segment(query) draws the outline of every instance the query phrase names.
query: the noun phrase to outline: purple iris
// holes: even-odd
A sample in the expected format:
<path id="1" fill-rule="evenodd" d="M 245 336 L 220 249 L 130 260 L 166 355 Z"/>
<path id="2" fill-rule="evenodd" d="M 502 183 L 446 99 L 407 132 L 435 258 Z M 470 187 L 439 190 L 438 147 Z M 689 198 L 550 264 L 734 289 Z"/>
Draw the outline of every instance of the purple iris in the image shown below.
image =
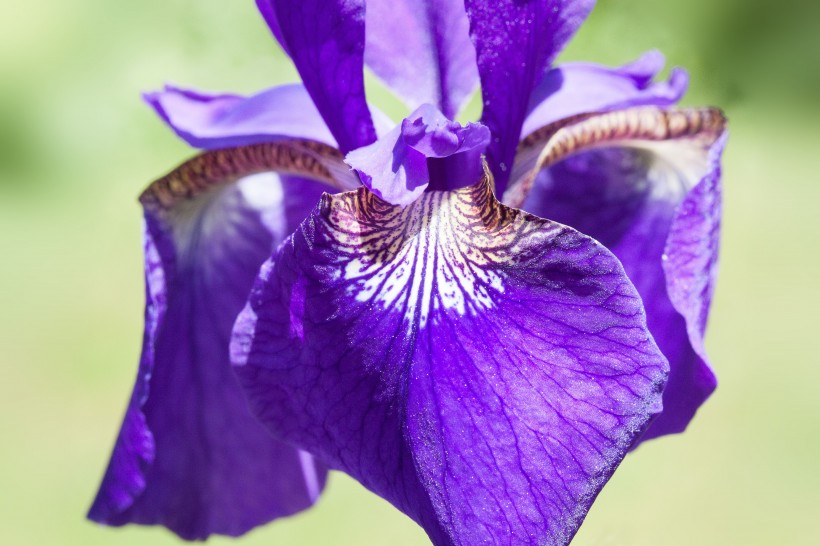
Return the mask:
<path id="1" fill-rule="evenodd" d="M 655 51 L 620 69 L 577 63 L 551 68 L 552 61 L 593 7 L 589 0 L 353 0 L 257 0 L 262 14 L 303 77 L 303 83 L 272 88 L 251 97 L 207 94 L 170 87 L 145 97 L 182 139 L 206 151 L 152 184 L 144 193 L 147 306 L 144 345 L 134 392 L 104 480 L 88 517 L 107 524 L 162 524 L 187 539 L 236 534 L 309 507 L 322 492 L 328 468 L 346 472 L 421 524 L 435 545 L 567 544 L 592 503 L 625 454 L 642 440 L 683 430 L 716 385 L 704 353 L 703 338 L 716 273 L 720 212 L 720 157 L 726 138 L 725 120 L 718 110 L 673 107 L 685 91 L 686 74 L 674 69 L 668 81 L 653 81 L 664 61 Z M 364 64 L 405 100 L 412 112 L 396 127 L 365 102 Z M 484 105 L 480 123 L 458 124 L 452 120 L 480 82 Z"/>

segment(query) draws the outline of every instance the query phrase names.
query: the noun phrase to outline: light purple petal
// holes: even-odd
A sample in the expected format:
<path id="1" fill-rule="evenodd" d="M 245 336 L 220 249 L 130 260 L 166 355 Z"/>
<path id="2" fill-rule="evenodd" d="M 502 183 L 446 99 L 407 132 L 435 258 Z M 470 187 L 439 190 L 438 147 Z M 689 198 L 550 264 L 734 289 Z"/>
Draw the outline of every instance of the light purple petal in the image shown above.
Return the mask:
<path id="1" fill-rule="evenodd" d="M 286 49 L 290 54 L 306 88 L 342 151 L 346 152 L 376 141 L 376 134 L 365 98 L 363 70 L 365 39 L 365 11 L 364 0 L 301 0 L 297 2 L 286 0 L 267 0 L 268 7 L 260 0 L 258 4 L 263 13 L 275 14 L 274 19 L 266 18 L 278 26 L 272 30 L 279 33 Z"/>
<path id="2" fill-rule="evenodd" d="M 503 193 L 509 178 L 522 125 L 526 116 L 530 94 L 543 77 L 550 64 L 586 17 L 594 4 L 594 0 L 532 0 L 525 2 L 518 0 L 466 0 L 465 4 L 470 21 L 471 36 L 476 48 L 484 105 L 481 121 L 490 128 L 493 138 L 487 152 L 487 157 L 494 175 L 499 194 Z"/>
<path id="3" fill-rule="evenodd" d="M 145 207 L 146 312 L 143 351 L 132 397 L 102 485 L 88 515 L 92 520 L 111 525 L 131 523 L 164 525 L 185 539 L 203 539 L 212 534 L 238 535 L 271 520 L 303 510 L 317 500 L 327 472 L 307 454 L 275 440 L 251 415 L 228 360 L 228 342 L 233 323 L 247 297 L 259 267 L 277 245 L 298 225 L 330 186 L 304 178 L 274 175 L 272 168 L 295 172 L 310 159 L 298 156 L 298 148 L 281 143 L 246 149 L 212 152 L 197 157 L 152 185 L 141 198 Z"/>
<path id="4" fill-rule="evenodd" d="M 640 299 L 615 258 L 597 242 L 569 228 L 498 204 L 487 181 L 451 192 L 429 192 L 407 207 L 390 206 L 365 189 L 327 197 L 263 268 L 246 307 L 237 322 L 230 352 L 253 409 L 275 434 L 309 450 L 331 466 L 347 472 L 417 521 L 437 546 L 488 544 L 567 544 L 597 494 L 632 443 L 659 409 L 667 365 L 646 329 Z"/>
<path id="5" fill-rule="evenodd" d="M 600 241 L 618 257 L 644 301 L 649 329 L 670 363 L 670 379 L 664 394 L 664 411 L 652 424 L 643 439 L 683 431 L 699 407 L 715 389 L 716 380 L 709 366 L 703 346 L 703 337 L 715 279 L 720 221 L 720 157 L 725 141 L 725 121 L 717 111 L 692 110 L 669 114 L 656 110 L 643 110 L 657 115 L 643 115 L 645 135 L 624 133 L 625 126 L 638 127 L 635 122 L 613 123 L 615 112 L 595 129 L 596 117 L 564 126 L 563 130 L 575 144 L 575 151 L 552 163 L 540 173 L 522 207 L 529 212 L 567 224 Z M 613 139 L 599 128 L 605 126 L 619 136 Z M 551 147 L 558 150 L 562 145 L 552 140 Z M 572 129 L 586 124 L 587 130 Z M 597 134 L 597 139 L 584 137 Z"/>
<path id="6" fill-rule="evenodd" d="M 480 157 L 490 139 L 489 130 L 480 124 L 470 123 L 464 126 L 450 120 L 430 104 L 419 107 L 390 132 L 373 144 L 350 152 L 345 161 L 358 173 L 362 183 L 387 202 L 397 205 L 409 205 L 428 189 L 443 190 L 455 189 L 475 183 L 481 176 Z"/>
<path id="7" fill-rule="evenodd" d="M 336 146 L 335 141 L 304 87 L 298 83 L 271 88 L 249 97 L 227 94 L 210 94 L 166 85 L 164 90 L 145 94 L 144 99 L 180 137 L 194 147 L 205 149 L 214 149 L 268 142 L 284 138 L 304 138 Z"/>
<path id="8" fill-rule="evenodd" d="M 686 91 L 688 80 L 687 72 L 679 67 L 671 70 L 668 81 L 652 82 L 656 75 L 663 69 L 664 61 L 663 55 L 657 51 L 650 51 L 632 63 L 616 68 L 607 67 L 590 63 L 568 63 L 550 70 L 534 91 L 530 99 L 530 109 L 521 131 L 522 137 L 546 125 L 577 114 L 608 111 L 636 106 L 672 106 L 680 100 Z"/>
<path id="9" fill-rule="evenodd" d="M 475 50 L 469 38 L 469 25 L 462 0 L 369 0 L 367 4 L 367 16 L 365 61 L 375 74 L 388 84 L 413 109 L 425 103 L 435 104 L 449 119 L 455 118 L 463 103 L 475 89 L 478 83 Z"/>

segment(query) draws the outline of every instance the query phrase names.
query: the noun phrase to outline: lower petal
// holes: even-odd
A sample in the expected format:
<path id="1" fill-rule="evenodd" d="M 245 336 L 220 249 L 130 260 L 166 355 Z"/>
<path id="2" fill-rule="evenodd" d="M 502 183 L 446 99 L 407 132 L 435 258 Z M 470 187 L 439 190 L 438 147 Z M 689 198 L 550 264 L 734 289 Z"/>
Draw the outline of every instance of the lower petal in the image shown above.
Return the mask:
<path id="1" fill-rule="evenodd" d="M 276 435 L 306 448 L 332 467 L 347 472 L 423 525 L 435 545 L 510 543 L 567 544 L 619 461 L 660 408 L 660 395 L 666 376 L 666 363 L 646 328 L 640 299 L 615 258 L 597 242 L 567 227 L 505 207 L 494 200 L 487 177 L 482 183 L 450 192 L 429 191 L 407 207 L 389 205 L 365 189 L 323 198 L 322 203 L 265 266 L 235 327 L 231 355 L 254 412 Z"/>
<path id="2" fill-rule="evenodd" d="M 720 157 L 725 141 L 725 121 L 717 111 L 637 109 L 587 117 L 547 132 L 542 160 L 552 153 L 519 206 L 532 213 L 555 219 L 599 240 L 617 256 L 644 300 L 650 332 L 670 362 L 670 377 L 664 396 L 664 411 L 653 423 L 643 439 L 683 431 L 701 405 L 716 388 L 716 380 L 706 358 L 703 341 L 716 273 L 720 217 Z M 519 180 L 511 189 L 506 202 L 516 202 L 525 183 Z"/>
<path id="3" fill-rule="evenodd" d="M 135 387 L 111 461 L 88 517 L 111 526 L 132 523 L 164 525 L 185 539 L 203 539 L 212 534 L 239 535 L 262 523 L 306 509 L 316 500 L 324 484 L 326 471 L 308 454 L 272 438 L 251 414 L 228 360 L 228 342 L 233 323 L 247 297 L 259 267 L 277 245 L 303 220 L 328 185 L 306 178 L 281 173 L 288 172 L 322 179 L 321 163 L 300 152 L 300 143 L 280 144 L 213 152 L 197 157 L 154 184 L 144 193 L 147 303 L 143 351 Z M 341 159 L 317 144 L 302 144 L 328 164 Z"/>

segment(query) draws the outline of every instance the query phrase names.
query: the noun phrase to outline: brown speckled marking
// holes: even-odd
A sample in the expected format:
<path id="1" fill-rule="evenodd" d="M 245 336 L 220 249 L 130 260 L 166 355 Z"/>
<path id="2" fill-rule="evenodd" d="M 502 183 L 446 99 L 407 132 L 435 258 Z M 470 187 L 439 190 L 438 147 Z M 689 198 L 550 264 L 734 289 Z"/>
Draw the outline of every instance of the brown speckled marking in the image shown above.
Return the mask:
<path id="1" fill-rule="evenodd" d="M 393 205 L 381 199 L 363 186 L 356 191 L 323 196 L 320 211 L 324 241 L 332 248 L 339 274 L 349 286 L 349 295 L 359 301 L 401 311 L 409 328 L 422 327 L 446 310 L 460 315 L 473 314 L 495 306 L 497 295 L 505 290 L 504 279 L 508 268 L 526 260 L 565 227 L 503 205 L 495 197 L 492 191 L 492 177 L 485 163 L 485 174 L 477 184 L 455 190 L 426 192 L 408 206 Z"/>
<path id="2" fill-rule="evenodd" d="M 170 209 L 181 201 L 190 200 L 210 189 L 233 182 L 242 177 L 262 172 L 274 171 L 278 173 L 297 175 L 315 179 L 342 191 L 355 188 L 358 182 L 342 160 L 343 156 L 337 149 L 319 142 L 303 140 L 282 141 L 209 151 L 196 156 L 154 182 L 143 192 L 139 199 L 145 208 L 157 212 Z"/>
<path id="3" fill-rule="evenodd" d="M 528 165 L 518 165 L 513 180 L 504 195 L 503 203 L 519 208 L 525 200 L 537 175 L 542 169 L 558 162 L 573 154 L 596 147 L 639 141 L 659 141 L 677 139 L 689 139 L 702 142 L 705 147 L 709 147 L 726 127 L 726 119 L 720 110 L 713 108 L 698 108 L 662 109 L 655 107 L 638 107 L 601 114 L 584 114 L 564 119 L 541 128 L 526 136 L 519 145 L 515 163 L 526 163 L 528 155 L 530 163 L 536 150 L 541 150 L 532 167 Z M 526 171 L 520 172 L 523 167 Z"/>
<path id="4" fill-rule="evenodd" d="M 395 205 L 383 200 L 364 186 L 360 186 L 357 191 L 323 196 L 321 203 L 323 215 L 335 229 L 344 228 L 346 224 L 371 226 L 381 231 L 396 229 L 405 233 L 411 232 L 422 223 L 421 219 L 440 208 L 445 207 L 452 209 L 465 226 L 482 231 L 494 233 L 507 227 L 522 213 L 504 205 L 496 199 L 492 189 L 494 185 L 492 175 L 485 161 L 483 165 L 484 175 L 480 181 L 470 186 L 446 192 L 440 191 L 425 192 L 414 202 L 407 206 Z"/>

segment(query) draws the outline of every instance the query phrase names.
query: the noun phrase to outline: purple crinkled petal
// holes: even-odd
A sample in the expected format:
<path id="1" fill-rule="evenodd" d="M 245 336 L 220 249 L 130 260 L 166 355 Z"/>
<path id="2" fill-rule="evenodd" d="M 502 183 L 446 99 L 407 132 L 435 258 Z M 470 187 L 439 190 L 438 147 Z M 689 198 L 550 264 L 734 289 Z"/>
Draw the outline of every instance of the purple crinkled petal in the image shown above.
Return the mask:
<path id="1" fill-rule="evenodd" d="M 192 146 L 203 149 L 216 149 L 268 142 L 283 138 L 301 138 L 313 140 L 335 146 L 335 141 L 304 87 L 300 84 L 291 84 L 272 88 L 248 97 L 229 94 L 210 94 L 167 85 L 164 90 L 144 94 L 144 99 L 179 136 Z"/>
<path id="2" fill-rule="evenodd" d="M 542 171 L 522 207 L 526 211 L 567 224 L 601 242 L 617 256 L 643 299 L 649 328 L 670 364 L 670 376 L 664 395 L 664 410 L 650 426 L 642 440 L 684 430 L 699 408 L 716 387 L 716 379 L 708 363 L 702 343 L 715 280 L 720 220 L 720 158 L 725 142 L 724 128 L 712 137 L 687 135 L 677 139 L 650 142 L 628 137 L 629 143 L 615 143 L 574 154 Z"/>
<path id="3" fill-rule="evenodd" d="M 475 44 L 484 105 L 481 121 L 490 128 L 493 139 L 487 151 L 487 158 L 494 175 L 499 196 L 503 193 L 509 178 L 523 122 L 527 114 L 528 100 L 533 90 L 543 77 L 551 62 L 582 23 L 594 5 L 594 0 L 533 0 L 526 2 L 515 0 L 465 0 L 465 6 L 470 20 L 471 36 Z"/>
<path id="4" fill-rule="evenodd" d="M 144 230 L 143 244 L 145 267 L 145 284 L 146 302 L 144 318 L 145 324 L 142 351 L 135 383 L 122 425 L 107 469 L 94 502 L 88 514 L 89 519 L 99 522 L 105 522 L 129 508 L 146 488 L 146 473 L 155 459 L 156 449 L 154 438 L 148 427 L 142 408 L 148 397 L 148 385 L 154 365 L 154 347 L 158 325 L 163 322 L 167 306 L 166 295 L 166 276 L 161 257 L 168 254 L 171 246 L 165 238 L 156 241 L 147 223 Z M 157 243 L 164 246 L 161 251 Z"/>
<path id="5" fill-rule="evenodd" d="M 668 81 L 652 82 L 656 75 L 663 69 L 664 57 L 659 51 L 649 51 L 632 63 L 616 68 L 607 67 L 590 63 L 568 63 L 550 70 L 533 92 L 530 101 L 530 109 L 522 127 L 521 136 L 525 136 L 545 125 L 582 113 L 600 112 L 642 105 L 672 106 L 680 100 L 686 91 L 689 79 L 685 70 L 677 68 L 671 70 Z"/>
<path id="6" fill-rule="evenodd" d="M 489 130 L 483 125 L 472 123 L 463 126 L 447 118 L 434 106 L 427 104 L 419 107 L 390 132 L 373 144 L 350 152 L 345 161 L 358 173 L 362 183 L 387 202 L 397 205 L 409 205 L 428 189 L 443 190 L 455 189 L 471 184 L 481 176 L 480 158 L 490 139 Z"/>
<path id="7" fill-rule="evenodd" d="M 280 37 L 302 78 L 303 83 L 334 137 L 341 151 L 345 152 L 370 144 L 376 140 L 375 128 L 365 98 L 363 69 L 365 40 L 365 0 L 302 0 L 295 2 L 288 0 L 260 0 L 257 4 L 268 22 L 273 21 L 276 25 L 271 29 Z"/>
<path id="8" fill-rule="evenodd" d="M 689 343 L 693 353 L 691 371 L 687 370 L 685 377 L 693 385 L 688 389 L 684 389 L 680 380 L 672 384 L 674 389 L 676 385 L 681 385 L 680 391 L 672 390 L 663 399 L 670 407 L 647 432 L 645 439 L 683 430 L 697 407 L 689 390 L 708 396 L 716 385 L 716 379 L 709 366 L 703 343 L 706 330 L 708 315 L 717 278 L 722 202 L 721 173 L 721 157 L 729 133 L 725 133 L 711 146 L 708 152 L 706 173 L 688 193 L 678 207 L 670 228 L 664 251 L 662 263 L 666 281 L 666 292 L 673 306 L 685 320 Z"/>
<path id="9" fill-rule="evenodd" d="M 306 216 L 329 186 L 308 179 L 262 172 L 269 166 L 306 165 L 291 148 L 275 148 L 280 145 L 214 152 L 195 158 L 150 187 L 143 196 L 146 222 L 145 242 L 147 301 L 143 351 L 134 391 L 102 485 L 89 512 L 89 519 L 110 525 L 131 523 L 164 525 L 185 539 L 203 539 L 212 534 L 239 535 L 270 520 L 299 512 L 315 502 L 324 485 L 327 471 L 308 454 L 276 440 L 252 415 L 228 359 L 228 344 L 234 320 L 243 306 L 259 268 L 275 248 Z M 319 149 L 315 144 L 308 147 L 317 154 Z"/>
<path id="10" fill-rule="evenodd" d="M 277 435 L 307 449 L 335 468 L 350 474 L 421 524 L 436 546 L 487 544 L 568 544 L 598 492 L 642 430 L 658 410 L 668 364 L 647 332 L 641 300 L 615 257 L 595 241 L 567 227 L 498 204 L 486 181 L 450 192 L 427 192 L 406 208 L 388 205 L 366 189 L 325 197 L 311 216 L 262 268 L 248 304 L 237 321 L 230 350 L 254 412 Z"/>
<path id="11" fill-rule="evenodd" d="M 367 4 L 367 18 L 365 60 L 368 66 L 413 109 L 425 103 L 435 104 L 448 118 L 454 119 L 464 102 L 475 89 L 478 83 L 475 50 L 469 38 L 469 23 L 461 0 L 369 0 Z"/>

